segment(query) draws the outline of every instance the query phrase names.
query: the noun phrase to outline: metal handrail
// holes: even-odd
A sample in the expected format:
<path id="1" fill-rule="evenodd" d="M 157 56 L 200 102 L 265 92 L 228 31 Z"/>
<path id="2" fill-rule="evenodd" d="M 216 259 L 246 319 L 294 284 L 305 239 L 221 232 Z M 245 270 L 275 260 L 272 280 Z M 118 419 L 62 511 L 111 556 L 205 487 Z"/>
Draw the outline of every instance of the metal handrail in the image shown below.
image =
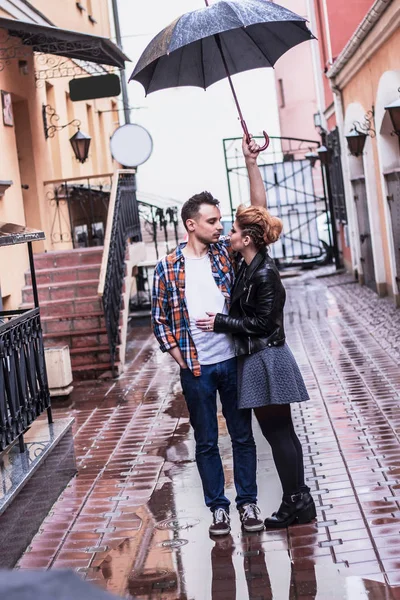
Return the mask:
<path id="1" fill-rule="evenodd" d="M 52 422 L 50 403 L 50 397 L 45 364 L 43 338 L 40 317 L 39 308 L 26 310 L 4 311 L 0 313 L 0 346 L 0 452 L 17 439 L 20 443 L 20 450 L 24 451 L 23 433 L 27 428 L 43 411 L 47 409 L 49 422 Z"/>
<path id="2" fill-rule="evenodd" d="M 101 179 L 106 178 L 111 178 L 113 175 L 113 173 L 102 173 L 96 175 L 78 176 L 67 178 L 56 179 L 44 181 L 43 184 L 44 186 L 61 184 L 73 182 L 84 181 L 82 180 L 88 181 Z"/>
<path id="3" fill-rule="evenodd" d="M 120 340 L 119 334 L 120 312 L 122 305 L 122 296 L 125 274 L 125 258 L 128 239 L 135 242 L 142 241 L 138 205 L 136 195 L 136 171 L 128 170 L 118 170 L 114 175 L 108 210 L 107 224 L 98 290 L 98 294 L 102 297 L 105 318 L 110 351 L 113 374 L 115 374 L 115 367 L 117 350 Z"/>

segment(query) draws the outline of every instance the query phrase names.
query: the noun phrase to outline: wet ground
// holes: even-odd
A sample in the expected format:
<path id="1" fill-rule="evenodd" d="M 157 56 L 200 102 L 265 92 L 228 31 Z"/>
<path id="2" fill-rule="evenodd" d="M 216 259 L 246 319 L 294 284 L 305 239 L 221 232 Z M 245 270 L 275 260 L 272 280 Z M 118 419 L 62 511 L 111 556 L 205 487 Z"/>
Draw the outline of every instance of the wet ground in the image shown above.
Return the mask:
<path id="1" fill-rule="evenodd" d="M 251 600 L 400 599 L 400 550 L 400 387 L 399 350 L 400 312 L 368 290 L 359 288 L 347 275 L 318 279 L 315 272 L 285 281 L 288 292 L 286 316 L 288 342 L 299 363 L 312 400 L 294 408 L 295 425 L 304 446 L 307 478 L 317 502 L 318 521 L 282 531 L 243 535 L 236 510 L 232 509 L 232 535 L 216 540 L 209 539 L 210 512 L 203 505 L 200 482 L 194 461 L 194 444 L 174 362 L 159 351 L 147 325 L 136 321 L 130 333 L 127 368 L 120 380 L 78 383 L 68 404 L 56 404 L 55 416 L 75 415 L 75 446 L 80 470 L 55 505 L 19 564 L 20 568 L 71 568 L 110 592 L 143 600 Z M 255 425 L 258 453 L 259 504 L 265 516 L 278 507 L 281 491 L 268 446 Z M 222 416 L 220 422 L 220 445 L 224 463 L 228 498 L 234 498 L 230 443 Z"/>

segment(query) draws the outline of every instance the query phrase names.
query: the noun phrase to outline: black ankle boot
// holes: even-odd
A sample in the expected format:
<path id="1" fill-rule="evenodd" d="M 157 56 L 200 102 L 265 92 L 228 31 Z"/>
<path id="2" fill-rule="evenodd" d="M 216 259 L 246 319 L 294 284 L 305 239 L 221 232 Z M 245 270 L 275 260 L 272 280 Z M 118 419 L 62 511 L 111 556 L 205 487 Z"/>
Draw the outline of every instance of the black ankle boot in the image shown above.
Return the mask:
<path id="1" fill-rule="evenodd" d="M 310 493 L 309 492 L 299 493 L 289 496 L 283 496 L 282 502 L 280 508 L 270 517 L 265 519 L 264 523 L 266 528 L 285 528 L 292 524 L 305 524 L 311 522 L 316 516 L 316 510 L 314 502 Z"/>

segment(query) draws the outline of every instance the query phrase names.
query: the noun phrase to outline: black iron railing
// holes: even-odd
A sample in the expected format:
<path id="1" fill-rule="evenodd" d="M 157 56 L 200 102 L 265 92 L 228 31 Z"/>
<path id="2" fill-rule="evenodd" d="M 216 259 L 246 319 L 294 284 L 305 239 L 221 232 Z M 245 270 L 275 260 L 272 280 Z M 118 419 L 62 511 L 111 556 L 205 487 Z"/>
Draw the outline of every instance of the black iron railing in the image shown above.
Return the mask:
<path id="1" fill-rule="evenodd" d="M 49 421 L 52 423 L 50 403 L 50 396 L 47 379 L 42 332 L 38 307 L 30 310 L 20 310 L 0 312 L 0 451 L 13 442 L 18 438 L 20 443 L 20 450 L 24 451 L 23 433 L 30 424 L 47 408 Z"/>
<path id="2" fill-rule="evenodd" d="M 179 226 L 179 211 L 177 206 L 171 205 L 163 207 L 144 200 L 138 200 L 139 210 L 143 240 L 146 244 L 146 261 L 138 266 L 136 278 L 136 293 L 130 299 L 130 308 L 132 314 L 150 310 L 152 281 L 154 268 L 160 257 L 171 252 L 179 243 L 179 237 L 183 238 L 183 233 Z"/>
<path id="3" fill-rule="evenodd" d="M 171 252 L 179 244 L 179 236 L 178 227 L 179 223 L 178 206 L 173 206 L 161 207 L 139 199 L 138 203 L 140 216 L 145 229 L 151 235 L 151 241 L 154 245 L 157 261 L 160 257 L 159 252 L 159 244 L 162 243 L 164 245 L 162 254 Z"/>
<path id="4" fill-rule="evenodd" d="M 115 371 L 115 366 L 117 350 L 120 340 L 119 334 L 120 312 L 122 304 L 122 296 L 125 274 L 125 262 L 127 243 L 129 239 L 133 242 L 142 241 L 138 205 L 136 195 L 136 177 L 134 171 L 119 171 L 115 175 L 117 180 L 113 189 L 115 196 L 110 199 L 110 209 L 108 218 L 111 219 L 109 235 L 105 243 L 105 251 L 107 246 L 108 255 L 102 297 L 113 372 Z"/>

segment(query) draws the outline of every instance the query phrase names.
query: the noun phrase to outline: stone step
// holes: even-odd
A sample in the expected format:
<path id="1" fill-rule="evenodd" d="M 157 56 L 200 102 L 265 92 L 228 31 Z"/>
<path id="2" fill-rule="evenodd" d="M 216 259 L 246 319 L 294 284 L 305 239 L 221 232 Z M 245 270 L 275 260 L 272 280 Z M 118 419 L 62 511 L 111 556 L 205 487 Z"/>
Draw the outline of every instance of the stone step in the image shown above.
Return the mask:
<path id="1" fill-rule="evenodd" d="M 34 255 L 35 269 L 49 269 L 57 267 L 57 268 L 87 265 L 92 264 L 101 264 L 103 251 L 103 247 L 97 247 L 93 248 L 84 248 L 73 250 L 53 251 Z"/>
<path id="2" fill-rule="evenodd" d="M 40 303 L 41 317 L 48 316 L 63 317 L 69 315 L 77 315 L 88 314 L 94 312 L 100 312 L 103 310 L 102 301 L 100 297 L 96 295 L 86 297 L 69 299 L 66 303 L 64 299 L 59 300 L 43 301 Z M 30 302 L 31 303 L 23 303 L 20 308 L 25 309 L 32 308 L 34 303 Z"/>
<path id="3" fill-rule="evenodd" d="M 68 267 L 62 267 L 42 269 L 36 269 L 36 279 L 37 285 L 48 285 L 54 283 L 73 282 L 78 281 L 99 279 L 100 271 L 100 265 L 95 264 L 93 265 L 79 265 Z M 25 273 L 26 286 L 31 286 L 31 279 L 30 270 Z"/>
<path id="4" fill-rule="evenodd" d="M 39 302 L 53 300 L 61 300 L 68 301 L 75 298 L 79 298 L 96 295 L 98 287 L 98 279 L 77 281 L 72 285 L 68 282 L 37 285 L 39 300 Z M 28 303 L 33 302 L 33 291 L 31 286 L 25 286 L 22 290 L 22 298 L 24 303 Z"/>
<path id="5" fill-rule="evenodd" d="M 97 329 L 106 327 L 104 313 L 102 310 L 97 312 L 90 312 L 79 314 L 62 316 L 41 316 L 42 329 L 45 334 L 64 332 L 70 332 L 71 335 L 77 332 L 87 331 L 89 329 Z"/>
<path id="6" fill-rule="evenodd" d="M 110 361 L 105 363 L 96 363 L 78 366 L 73 368 L 74 378 L 77 380 L 91 380 L 98 379 L 100 376 L 105 379 L 111 379 L 112 377 L 111 365 Z M 120 363 L 116 363 L 115 367 L 117 371 L 117 375 L 121 373 L 121 367 Z"/>
<path id="7" fill-rule="evenodd" d="M 107 364 L 111 365 L 109 346 L 108 345 L 102 345 L 90 347 L 74 348 L 70 350 L 71 364 L 74 371 L 76 367 L 78 367 L 96 364 Z"/>
<path id="8" fill-rule="evenodd" d="M 61 331 L 43 334 L 45 347 L 58 347 L 68 345 L 70 349 L 100 346 L 104 346 L 108 344 L 108 340 L 107 333 L 105 328 L 95 328 L 91 329 L 87 329 L 80 331 Z"/>

